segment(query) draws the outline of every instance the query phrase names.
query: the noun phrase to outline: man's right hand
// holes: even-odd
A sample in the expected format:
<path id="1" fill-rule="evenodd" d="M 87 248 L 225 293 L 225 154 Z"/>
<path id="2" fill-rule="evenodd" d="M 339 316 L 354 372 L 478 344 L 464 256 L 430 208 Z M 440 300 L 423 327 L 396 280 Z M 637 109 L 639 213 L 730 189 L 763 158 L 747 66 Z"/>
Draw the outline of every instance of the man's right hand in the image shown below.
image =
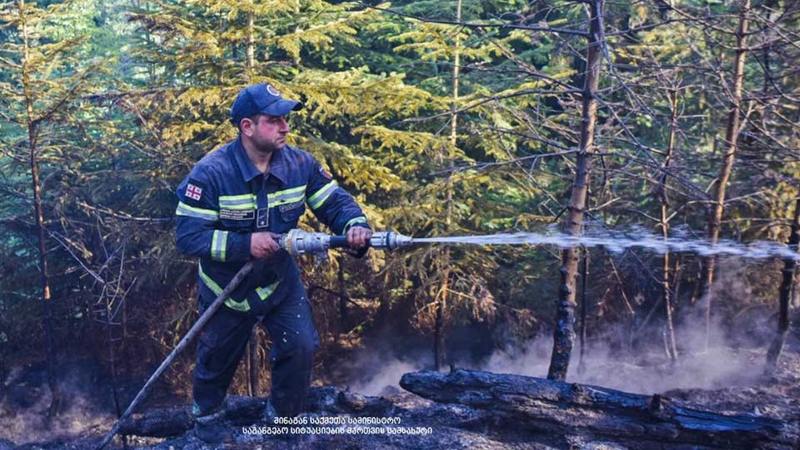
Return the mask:
<path id="1" fill-rule="evenodd" d="M 257 232 L 251 234 L 250 251 L 252 256 L 257 259 L 268 258 L 277 252 L 280 248 L 277 242 L 278 235 L 270 232 Z"/>

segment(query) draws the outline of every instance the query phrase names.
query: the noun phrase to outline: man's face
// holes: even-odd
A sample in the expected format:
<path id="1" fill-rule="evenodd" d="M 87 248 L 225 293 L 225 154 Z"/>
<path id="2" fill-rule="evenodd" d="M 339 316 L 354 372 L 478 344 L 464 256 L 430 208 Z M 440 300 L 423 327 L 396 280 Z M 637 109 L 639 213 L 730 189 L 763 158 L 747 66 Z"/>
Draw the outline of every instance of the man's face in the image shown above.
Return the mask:
<path id="1" fill-rule="evenodd" d="M 257 151 L 265 153 L 270 153 L 283 148 L 286 144 L 286 137 L 289 132 L 289 128 L 286 116 L 279 116 L 259 115 L 254 119 L 247 118 L 242 120 L 242 133 L 250 140 Z"/>

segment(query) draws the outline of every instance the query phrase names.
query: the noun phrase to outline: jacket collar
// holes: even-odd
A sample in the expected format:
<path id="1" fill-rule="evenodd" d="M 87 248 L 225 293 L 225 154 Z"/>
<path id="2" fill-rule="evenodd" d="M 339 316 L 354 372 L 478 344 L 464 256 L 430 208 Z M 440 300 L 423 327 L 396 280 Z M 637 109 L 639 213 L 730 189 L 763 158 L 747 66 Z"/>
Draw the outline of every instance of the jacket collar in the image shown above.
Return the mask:
<path id="1" fill-rule="evenodd" d="M 253 179 L 262 174 L 255 166 L 249 158 L 241 141 L 241 137 L 238 137 L 232 144 L 232 152 L 243 180 L 248 183 Z M 270 161 L 269 174 L 274 176 L 280 180 L 283 184 L 287 184 L 287 172 L 288 170 L 285 157 L 283 154 L 287 147 L 274 152 Z"/>
<path id="2" fill-rule="evenodd" d="M 287 185 L 289 177 L 288 176 L 289 169 L 285 153 L 290 148 L 286 145 L 282 148 L 274 152 L 270 162 L 269 174 L 275 177 L 281 181 L 283 185 Z"/>

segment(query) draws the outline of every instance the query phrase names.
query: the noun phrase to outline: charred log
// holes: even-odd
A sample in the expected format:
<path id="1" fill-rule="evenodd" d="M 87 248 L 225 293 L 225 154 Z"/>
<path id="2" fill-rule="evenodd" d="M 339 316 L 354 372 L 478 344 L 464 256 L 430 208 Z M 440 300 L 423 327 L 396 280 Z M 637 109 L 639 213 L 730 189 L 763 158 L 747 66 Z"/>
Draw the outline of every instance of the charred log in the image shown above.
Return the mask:
<path id="1" fill-rule="evenodd" d="M 121 424 L 119 434 L 154 437 L 165 437 L 178 436 L 183 434 L 193 427 L 193 420 L 188 406 L 175 407 L 153 410 L 133 415 Z M 233 397 L 226 399 L 225 418 L 233 423 L 244 423 L 248 424 L 256 422 L 259 418 L 265 404 L 264 399 L 251 397 Z"/>
<path id="2" fill-rule="evenodd" d="M 307 402 L 308 410 L 314 413 L 337 414 L 354 414 L 372 416 L 383 416 L 390 415 L 394 406 L 391 402 L 379 397 L 369 397 L 331 387 L 311 388 Z M 189 406 L 176 407 L 153 410 L 134 415 L 121 424 L 119 434 L 152 437 L 170 437 L 182 435 L 194 426 Z M 267 398 L 230 396 L 225 401 L 225 420 L 236 425 L 249 425 L 262 421 L 262 414 Z"/>
<path id="3" fill-rule="evenodd" d="M 684 403 L 659 395 L 640 395 L 594 386 L 569 383 L 532 377 L 463 370 L 455 370 L 447 374 L 428 371 L 404 374 L 400 383 L 403 388 L 418 395 L 438 402 L 457 403 L 488 411 L 502 423 L 518 428 L 523 427 L 539 431 L 607 437 L 619 441 L 632 441 L 642 448 L 690 445 L 705 448 L 753 448 L 758 445 L 791 446 L 790 442 L 782 434 L 783 424 L 775 419 L 750 415 L 725 415 L 693 408 Z"/>

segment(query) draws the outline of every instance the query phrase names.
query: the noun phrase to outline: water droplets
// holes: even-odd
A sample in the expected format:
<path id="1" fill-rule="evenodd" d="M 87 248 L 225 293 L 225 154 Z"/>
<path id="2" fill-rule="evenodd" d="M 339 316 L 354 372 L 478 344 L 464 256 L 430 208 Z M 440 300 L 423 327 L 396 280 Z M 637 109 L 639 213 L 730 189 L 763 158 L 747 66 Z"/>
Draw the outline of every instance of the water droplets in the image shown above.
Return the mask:
<path id="1" fill-rule="evenodd" d="M 726 240 L 713 244 L 709 240 L 688 237 L 686 232 L 680 231 L 666 239 L 643 230 L 634 228 L 626 232 L 614 232 L 606 230 L 589 229 L 583 236 L 573 236 L 558 232 L 537 233 L 529 232 L 492 234 L 493 235 L 414 238 L 414 243 L 463 244 L 478 245 L 550 245 L 562 248 L 579 246 L 592 247 L 603 247 L 615 254 L 631 248 L 641 248 L 662 254 L 668 251 L 698 254 L 702 256 L 721 255 L 737 256 L 752 259 L 763 259 L 775 257 L 800 261 L 797 251 L 779 242 L 759 241 L 747 244 Z"/>

